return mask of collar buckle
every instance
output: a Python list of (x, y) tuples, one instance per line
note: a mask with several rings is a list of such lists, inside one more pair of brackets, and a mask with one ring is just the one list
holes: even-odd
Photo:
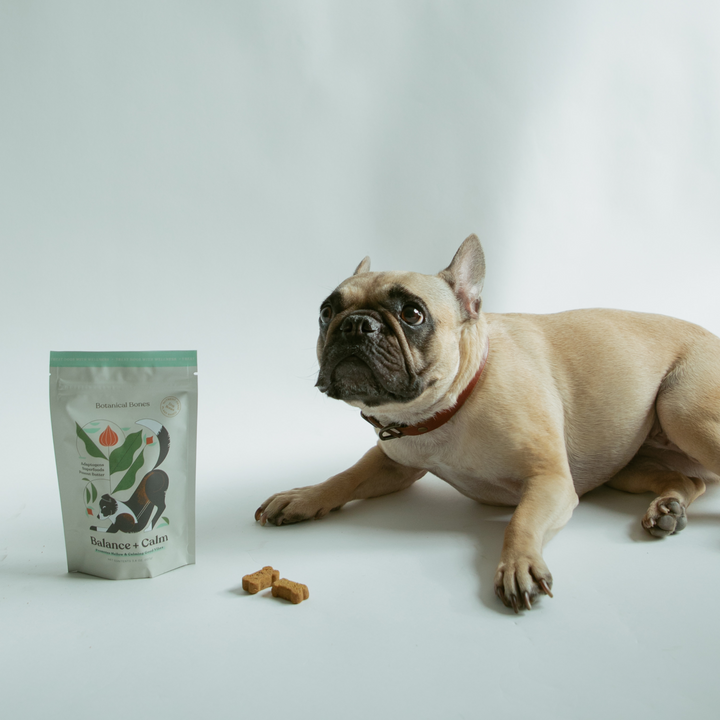
[(401, 425), (388, 425), (380, 429), (378, 434), (380, 441), (385, 441), (393, 439), (400, 438), (404, 436)]

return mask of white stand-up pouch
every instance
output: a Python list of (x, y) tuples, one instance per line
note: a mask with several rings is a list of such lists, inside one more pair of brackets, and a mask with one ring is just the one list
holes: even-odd
[(195, 351), (175, 352), (50, 352), (50, 409), (69, 571), (116, 579), (153, 577), (195, 561), (195, 483), (197, 416), (197, 355)]

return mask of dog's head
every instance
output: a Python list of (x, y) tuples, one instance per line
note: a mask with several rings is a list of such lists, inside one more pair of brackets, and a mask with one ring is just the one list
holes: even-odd
[(363, 260), (352, 276), (339, 285), (322, 304), (320, 310), (320, 331), (317, 348), (320, 368), (317, 385), (322, 392), (360, 408), (392, 415), (397, 418), (432, 408), (446, 395), (466, 363), (477, 361), (471, 354), (468, 330), (476, 328), (481, 318), (481, 292), (485, 269), (484, 255), (478, 238), (472, 234), (462, 244), (450, 265), (437, 275), (431, 276), (410, 272), (370, 272), (369, 257)]
[(106, 519), (112, 517), (116, 514), (118, 506), (117, 502), (110, 494), (105, 494), (100, 497), (99, 504), (100, 510), (96, 516), (100, 519)]

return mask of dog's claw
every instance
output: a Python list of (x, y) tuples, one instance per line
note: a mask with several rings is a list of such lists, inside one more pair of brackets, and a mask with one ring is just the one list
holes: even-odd
[(511, 596), (511, 601), (512, 607), (515, 613), (519, 615), (519, 607), (517, 598), (514, 594), (512, 595)]
[(532, 609), (532, 605), (529, 593), (526, 590), (523, 595), (524, 603), (525, 607), (528, 611)]
[(553, 595), (549, 587), (544, 579), (540, 579), (539, 584), (545, 594), (552, 598), (553, 598)]

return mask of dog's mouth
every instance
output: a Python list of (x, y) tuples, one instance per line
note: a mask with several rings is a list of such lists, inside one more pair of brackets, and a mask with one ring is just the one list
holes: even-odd
[(355, 355), (351, 355), (340, 360), (335, 366), (330, 374), (329, 383), (322, 385), (318, 382), (319, 389), (330, 397), (345, 400), (358, 400), (366, 403), (374, 397), (380, 397), (383, 393), (383, 388), (378, 382), (372, 370), (365, 360)]
[(355, 355), (351, 355), (339, 361), (333, 371), (333, 377), (337, 379), (340, 378), (347, 382), (356, 382), (360, 383), (373, 382), (374, 378), (373, 372), (365, 360)]
[(399, 370), (394, 365), (389, 368), (370, 357), (359, 348), (354, 348), (350, 353), (331, 349), (323, 358), (317, 384), (318, 389), (332, 398), (350, 402), (358, 402), (368, 407), (374, 407), (391, 402), (408, 402), (418, 396), (422, 391), (422, 384), (418, 378), (409, 376), (405, 369)]

